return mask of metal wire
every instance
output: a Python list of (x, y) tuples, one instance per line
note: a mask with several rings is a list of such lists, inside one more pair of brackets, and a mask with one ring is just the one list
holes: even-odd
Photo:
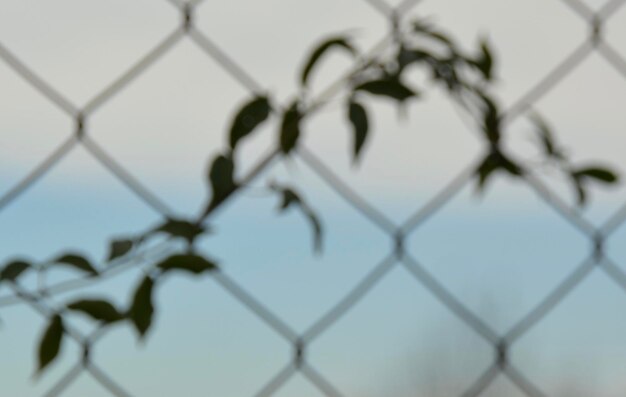
[[(541, 321), (594, 271), (602, 271), (626, 293), (626, 273), (604, 254), (605, 241), (626, 221), (626, 203), (600, 227), (595, 226), (540, 181), (529, 176), (525, 178), (528, 185), (544, 203), (589, 238), (594, 247), (588, 259), (579, 265), (549, 292), (544, 299), (518, 320), (508, 332), (500, 335), (425, 269), (424, 265), (404, 250), (405, 240), (427, 220), (441, 211), (470, 181), (475, 164), (465, 167), (440, 191), (398, 226), (343, 180), (321, 158), (306, 148), (300, 148), (296, 155), (334, 191), (364, 217), (379, 227), (391, 239), (393, 247), (386, 257), (327, 311), (300, 334), (223, 271), (216, 271), (212, 279), (293, 347), (294, 355), (254, 396), (273, 396), (296, 374), (300, 374), (326, 396), (343, 396), (342, 392), (308, 361), (306, 355), (318, 337), (327, 332), (396, 266), (403, 266), (415, 279), (453, 314), (493, 347), (494, 359), (460, 396), (465, 397), (480, 396), (500, 374), (506, 377), (524, 394), (530, 397), (547, 396), (531, 380), (512, 364), (509, 355), (511, 346)], [(76, 145), (81, 145), (113, 175), (148, 206), (165, 217), (173, 215), (173, 210), (109, 155), (84, 129), (85, 118), (96, 112), (102, 104), (111, 100), (187, 37), (236, 81), (252, 94), (264, 93), (263, 87), (249, 72), (213, 40), (194, 26), (194, 12), (200, 1), (167, 0), (181, 16), (181, 24), (149, 52), (81, 107), (76, 106), (30, 69), (12, 52), (0, 44), (0, 59), (46, 98), (74, 120), (77, 129), (34, 169), (0, 197), (0, 211), (4, 210), (66, 157)], [(563, 4), (590, 26), (590, 35), (543, 78), (516, 101), (506, 112), (506, 121), (510, 123), (525, 113), (569, 75), (592, 53), (597, 53), (626, 79), (626, 59), (601, 37), (602, 27), (625, 4), (626, 0), (609, 0), (596, 12), (582, 0), (562, 0)], [(53, 312), (42, 297), (82, 288), (167, 254), (169, 248), (164, 244), (123, 260), (104, 270), (102, 278), (81, 278), (63, 282), (32, 293), (15, 285), (11, 295), (0, 297), (0, 308), (24, 302), (44, 317)], [(104, 329), (87, 336), (71, 328), (69, 334), (82, 348), (84, 355), (43, 395), (60, 397), (80, 375), (89, 374), (113, 396), (131, 395), (87, 354), (92, 345), (107, 335)], [(394, 7), (382, 0), (362, 0), (378, 11), (384, 18), (402, 16), (411, 10), (420, 0), (406, 0)], [(275, 150), (260, 157), (255, 167), (241, 179), (244, 186), (256, 178), (281, 156)], [(332, 84), (311, 102), (314, 108), (321, 107), (339, 93), (352, 74), (348, 73)], [(384, 37), (369, 53), (376, 53), (385, 49), (389, 43), (389, 37)], [(202, 221), (213, 215), (213, 208), (201, 217)]]

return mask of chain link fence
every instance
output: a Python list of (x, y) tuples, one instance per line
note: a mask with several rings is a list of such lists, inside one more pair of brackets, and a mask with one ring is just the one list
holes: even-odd
[[(398, 224), (369, 203), (334, 172), (319, 155), (303, 147), (295, 154), (333, 190), (364, 217), (382, 230), (394, 243), (395, 248), (335, 305), (303, 332), (297, 332), (232, 278), (222, 271), (213, 273), (212, 278), (292, 346), (293, 358), (254, 395), (271, 397), (296, 374), (301, 374), (325, 396), (344, 396), (341, 391), (307, 360), (307, 352), (315, 347), (315, 341), (340, 319), (394, 268), (403, 267), (441, 303), (493, 347), (493, 361), (461, 396), (466, 397), (481, 395), (499, 374), (503, 374), (527, 396), (536, 397), (546, 396), (535, 383), (513, 364), (509, 357), (511, 347), (532, 328), (540, 322), (593, 272), (604, 272), (621, 288), (626, 290), (626, 273), (605, 254), (605, 242), (626, 219), (626, 204), (601, 225), (597, 226), (589, 222), (538, 179), (524, 179), (547, 206), (588, 237), (594, 247), (585, 260), (579, 265), (538, 304), (504, 334), (497, 332), (432, 275), (405, 247), (406, 239), (428, 219), (434, 216), (471, 181), (476, 164), (469, 164), (441, 190), (402, 223)], [(254, 65), (240, 65), (230, 56), (227, 48), (223, 48), (194, 26), (194, 14), (199, 1), (179, 2), (171, 0), (173, 11), (180, 13), (181, 25), (107, 87), (83, 105), (77, 106), (35, 73), (21, 60), (0, 44), (0, 58), (62, 112), (74, 119), (74, 134), (63, 142), (26, 176), (0, 197), (0, 211), (4, 211), (49, 173), (51, 169), (79, 145), (85, 149), (149, 207), (166, 217), (175, 213), (163, 200), (120, 164), (89, 133), (86, 122), (106, 103), (115, 100), (116, 95), (152, 66), (186, 37), (196, 44), (198, 49), (216, 62), (252, 94), (263, 93), (264, 87), (254, 78)], [(625, 4), (626, 0), (610, 0), (596, 11), (580, 0), (562, 0), (563, 9), (570, 8), (589, 25), (589, 35), (578, 47), (516, 101), (506, 112), (506, 122), (511, 123), (530, 109), (594, 52), (600, 56), (626, 79), (626, 59), (603, 38), (605, 24)], [(114, 396), (132, 395), (90, 356), (91, 347), (107, 333), (100, 331), (86, 335), (77, 331), (69, 333), (83, 348), (82, 358), (46, 392), (46, 396), (61, 396), (80, 374), (88, 373)], [(12, 294), (0, 297), (0, 308), (21, 304), (29, 305), (43, 316), (48, 316), (54, 310), (41, 298), (89, 287), (102, 279), (85, 278), (67, 281), (33, 290), (14, 285)], [(169, 251), (166, 243), (119, 261), (103, 270), (104, 278), (162, 257)], [(364, 0), (385, 18), (395, 15), (404, 16), (418, 4), (420, 0), (406, 0), (393, 7), (381, 0)], [(279, 157), (273, 152), (258, 159), (257, 165), (243, 178), (244, 182), (251, 182)], [(320, 104), (337, 94), (345, 81), (339, 80), (321, 93), (318, 98)], [(370, 55), (383, 51), (390, 39), (386, 37), (370, 50)]]

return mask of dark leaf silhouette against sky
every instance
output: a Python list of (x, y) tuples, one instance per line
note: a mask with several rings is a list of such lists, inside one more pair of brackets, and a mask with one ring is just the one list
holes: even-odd
[(356, 55), (356, 50), (350, 43), (348, 38), (344, 37), (334, 37), (323, 42), (312, 52), (302, 71), (301, 78), (301, 85), (307, 85), (311, 72), (323, 56), (330, 50), (334, 48), (343, 49), (352, 55)]
[(64, 332), (64, 324), (60, 314), (56, 314), (51, 317), (40, 342), (38, 356), (39, 360), (38, 371), (40, 373), (53, 361), (54, 361), (61, 350)]
[(105, 323), (112, 323), (123, 319), (123, 315), (108, 301), (101, 299), (84, 299), (68, 304), (67, 309), (74, 311), (83, 313), (95, 320)]

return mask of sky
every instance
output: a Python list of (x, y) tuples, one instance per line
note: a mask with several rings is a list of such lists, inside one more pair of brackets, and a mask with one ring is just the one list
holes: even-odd
[[(274, 164), (211, 221), (214, 233), (201, 241), (200, 248), (220, 264), (222, 271), (297, 332), (304, 332), (392, 251), (392, 239), (343, 200), (300, 159)], [(527, 187), (500, 176), (481, 197), (469, 183), (451, 201), (407, 238), (407, 250), (442, 284), (496, 331), (505, 333), (591, 253), (591, 243)], [(189, 39), (184, 37), (169, 52), (87, 118), (87, 134), (182, 217), (196, 214), (209, 193), (205, 178), (208, 160), (226, 146), (225, 134), (234, 110), (251, 93)], [(134, 396), (252, 396), (291, 360), (291, 346), (211, 278), (174, 277), (159, 289), (157, 323), (143, 344), (127, 326), (113, 331), (98, 344), (93, 360)], [(492, 362), (490, 346), (432, 296), (405, 268), (397, 265), (349, 312), (311, 343), (307, 360), (345, 396), (459, 396)], [(373, 132), (357, 168), (350, 159), (350, 131), (338, 101), (331, 101), (307, 126), (302, 142), (345, 182), (398, 225), (482, 154), (481, 142), (442, 93), (430, 89), (424, 100), (411, 105), (405, 120), (399, 120), (397, 109), (383, 100), (371, 102)], [(0, 44), (80, 108), (179, 26), (180, 14), (166, 1), (63, 1), (5, 0), (0, 4)], [(19, 256), (42, 261), (68, 249), (79, 250), (97, 261), (105, 257), (108, 239), (138, 232), (161, 219), (80, 146), (76, 147), (45, 177), (0, 212), (0, 263)], [(278, 102), (286, 102), (297, 87), (297, 73), (310, 46), (328, 35), (349, 33), (360, 48), (369, 49), (385, 34), (388, 24), (379, 11), (363, 0), (266, 1), (201, 2), (196, 13), (195, 26), (238, 63)], [(626, 295), (598, 268), (566, 300), (511, 348), (512, 362), (549, 395), (616, 397), (624, 390), (626, 317), (620, 315)], [(561, 0), (425, 0), (404, 17), (427, 16), (447, 30), (469, 51), (480, 37), (487, 37), (495, 49), (498, 81), (494, 91), (505, 109), (511, 106), (584, 41), (589, 25)], [(597, 159), (624, 171), (626, 79), (597, 54), (592, 54), (533, 107), (548, 121), (578, 165)], [(73, 132), (73, 120), (29, 85), (4, 62), (0, 62), (0, 198)], [(0, 307), (0, 396), (41, 396), (76, 363), (78, 350), (68, 342), (59, 360), (36, 382), (31, 378), (35, 365), (35, 344), (46, 321), (26, 306)], [(296, 212), (277, 215), (277, 199), (261, 189), (270, 179), (295, 185), (321, 217), (325, 232), (323, 254), (312, 254), (310, 229)], [(124, 306), (141, 273), (137, 268), (89, 289), (58, 297), (58, 301), (99, 293)], [(584, 217), (601, 226), (626, 200), (624, 187), (594, 189)], [(245, 146), (239, 158), (244, 174), (275, 141), (276, 122), (270, 122)], [(509, 125), (511, 147), (520, 157), (536, 158), (532, 125), (522, 116)], [(626, 7), (621, 8), (606, 23), (605, 40), (626, 57)], [(313, 92), (319, 92), (352, 63), (338, 52), (313, 75)], [(323, 395), (299, 374), (278, 391), (275, 396), (313, 397)], [(621, 227), (608, 240), (608, 255), (626, 271), (626, 228)], [(107, 392), (84, 373), (63, 396), (108, 396)], [(505, 377), (500, 376), (484, 396), (521, 396)], [(545, 179), (567, 203), (574, 203), (572, 192), (555, 178)], [(590, 9), (601, 9), (603, 0), (586, 0)], [(77, 326), (89, 329), (89, 323), (76, 318)], [(59, 271), (58, 280), (71, 276)], [(9, 292), (0, 286), (0, 298)]]

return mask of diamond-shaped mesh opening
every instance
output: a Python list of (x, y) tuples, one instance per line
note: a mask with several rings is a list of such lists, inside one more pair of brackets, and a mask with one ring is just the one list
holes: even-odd
[[(197, 28), (212, 39), (215, 45), (222, 49), (241, 65), (255, 78), (263, 82), (280, 101), (285, 100), (295, 92), (300, 77), (298, 72), (311, 45), (332, 35), (346, 34), (353, 37), (355, 44), (365, 51), (372, 47), (386, 32), (387, 23), (378, 12), (361, 1), (338, 2), (330, 0), (321, 0), (313, 2), (294, 2), (287, 0), (274, 0), (262, 2), (250, 2), (235, 0), (217, 6), (207, 2), (199, 6), (197, 16)], [(334, 56), (329, 56), (328, 62), (321, 65), (312, 82), (314, 87), (325, 87), (351, 68), (352, 62), (349, 56), (338, 51)]]
[(416, 259), (463, 302), (494, 328), (503, 333), (514, 325), (521, 316), (537, 304), (577, 265), (589, 255), (591, 248), (585, 237), (552, 211), (531, 191), (524, 186), (512, 183), (506, 177), (492, 181), (489, 194), (477, 197), (473, 185), (466, 188), (431, 219), (416, 230), (410, 237), (409, 249)]
[(215, 217), (212, 226), (216, 233), (205, 240), (203, 246), (223, 264), (226, 273), (238, 281), (244, 288), (269, 307), (287, 323), (303, 331), (328, 310), (390, 251), (391, 241), (356, 211), (340, 199), (299, 161), (287, 163), (278, 163), (262, 176), (258, 181), (272, 181), (293, 187), (301, 196), (320, 216), (320, 220), (324, 233), (321, 252), (315, 254), (313, 231), (308, 219), (295, 207), (279, 215), (280, 196), (270, 193), (262, 182), (246, 190)]
[(348, 125), (344, 102), (332, 104), (329, 111), (317, 117), (308, 124), (305, 139), (307, 149), (314, 153), (323, 153), (323, 164), (348, 185), (380, 211), (399, 223), (405, 220), (411, 213), (431, 199), (433, 191), (437, 191), (477, 159), (482, 151), (479, 141), (464, 125), (458, 117), (453, 106), (438, 89), (429, 87), (422, 99), (417, 100), (404, 110), (387, 100), (370, 101), (372, 132), (358, 162), (353, 161), (353, 144), (352, 127)]
[(320, 369), (337, 388), (347, 395), (383, 396), (388, 395), (403, 397), (418, 395), (456, 395), (461, 393), (491, 364), (492, 352), (489, 345), (438, 302), (425, 288), (414, 281), (404, 268), (394, 268), (360, 300), (351, 310), (310, 346), (311, 363)]
[(134, 233), (142, 230), (159, 219), (158, 214), (151, 210), (114, 178), (83, 149), (78, 147), (61, 161), (55, 169), (11, 206), (2, 212), (0, 230), (4, 244), (14, 252), (4, 251), (1, 256), (22, 252), (40, 260), (49, 259), (65, 248), (87, 253), (95, 260), (102, 260), (107, 253), (107, 242), (110, 237), (125, 232)]
[(2, 3), (0, 7), (0, 33), (3, 43), (18, 54), (22, 60), (42, 76), (53, 86), (61, 91), (78, 104), (88, 101), (120, 74), (143, 53), (148, 51), (176, 26), (177, 16), (165, 2), (154, 4), (148, 0), (129, 2), (117, 1), (89, 4), (81, 1), (67, 0), (41, 4), (35, 1), (16, 1), (10, 0)]
[[(171, 274), (158, 287), (158, 297), (155, 303), (159, 311), (154, 330), (147, 335), (145, 342), (139, 342), (134, 330), (124, 327), (108, 334), (100, 341), (94, 354), (94, 360), (121, 384), (126, 385), (134, 395), (172, 395), (182, 392), (189, 396), (220, 395), (230, 395), (241, 396), (252, 395), (289, 361), (291, 352), (288, 342), (278, 335), (251, 311), (208, 276), (201, 279), (194, 279), (182, 274)], [(204, 321), (209, 316), (213, 321)]]
[(225, 148), (224, 134), (228, 127), (227, 118), (233, 106), (247, 96), (245, 91), (189, 41), (185, 40), (167, 54), (95, 115), (89, 129), (91, 136), (115, 159), (125, 168), (178, 211), (196, 213), (207, 196), (206, 173), (210, 157)]
[(616, 396), (623, 391), (623, 374), (626, 367), (624, 356), (624, 337), (626, 329), (626, 322), (623, 317), (616, 317), (615, 313), (620, 311), (626, 298), (625, 293), (600, 271), (596, 270), (564, 299), (548, 316), (516, 343), (513, 349), (513, 361), (548, 395), (564, 395), (564, 387), (581, 395), (586, 391), (596, 396)]

